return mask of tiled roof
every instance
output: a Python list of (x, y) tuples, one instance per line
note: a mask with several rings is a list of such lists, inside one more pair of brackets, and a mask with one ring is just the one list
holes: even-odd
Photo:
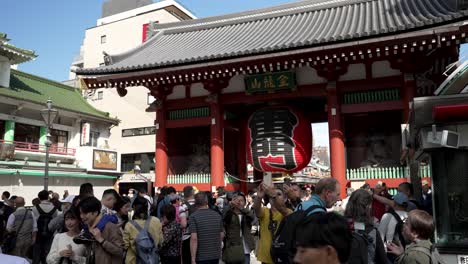
[(308, 0), (301, 2), (236, 14), (157, 25), (155, 34), (150, 40), (133, 50), (110, 57), (110, 65), (94, 68), (75, 70), (79, 74), (101, 74), (150, 69), (253, 55), (306, 47), (322, 46), (334, 43), (398, 33), (440, 25), (468, 18), (468, 10), (457, 11), (444, 0)]
[(99, 111), (89, 104), (85, 100), (77, 89), (66, 85), (43, 78), (22, 72), (17, 70), (11, 69), (10, 82), (10, 87), (0, 87), (0, 97), (8, 97), (45, 105), (49, 97), (52, 99), (54, 108), (62, 109), (97, 118), (113, 123), (118, 123), (118, 119), (110, 118), (108, 113)]
[(0, 56), (4, 56), (8, 58), (11, 62), (11, 64), (17, 64), (32, 60), (37, 57), (37, 56), (34, 51), (30, 50), (22, 49), (8, 43), (9, 39), (7, 38), (7, 34), (3, 33), (0, 33)]

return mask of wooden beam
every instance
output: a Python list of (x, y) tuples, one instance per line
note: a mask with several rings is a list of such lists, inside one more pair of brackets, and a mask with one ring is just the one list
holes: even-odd
[(205, 126), (209, 126), (211, 123), (211, 118), (209, 117), (202, 117), (200, 118), (183, 119), (177, 120), (167, 120), (166, 123), (166, 128), (183, 128), (190, 127)]
[(357, 104), (345, 104), (341, 105), (341, 111), (343, 114), (364, 113), (374, 112), (381, 111), (402, 110), (404, 106), (404, 105), (402, 101), (388, 101), (386, 102), (377, 102), (373, 103)]
[(377, 90), (389, 88), (398, 88), (403, 86), (403, 75), (394, 76), (377, 78), (366, 80), (368, 79), (359, 80), (345, 81), (337, 82), (337, 86), (339, 87), (341, 92), (349, 92), (362, 91)]

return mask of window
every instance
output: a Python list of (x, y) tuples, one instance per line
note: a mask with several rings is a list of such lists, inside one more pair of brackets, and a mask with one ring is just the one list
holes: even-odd
[(68, 140), (68, 132), (59, 130), (51, 129), (50, 135), (51, 133), (51, 138), (52, 144), (61, 149), (62, 148), (67, 148)]
[(103, 91), (98, 91), (97, 98), (97, 100), (102, 100), (103, 98)]
[(98, 145), (98, 140), (100, 136), (100, 133), (99, 132), (91, 131), (90, 134), (90, 142), (89, 146), (97, 147)]
[(28, 125), (27, 124), (15, 123), (15, 128), (14, 141), (29, 143), (39, 143), (40, 127), (36, 126)]
[(155, 170), (155, 154), (156, 153), (152, 152), (150, 153), (146, 153), (126, 154), (122, 154), (121, 157), (121, 171), (124, 172), (128, 172), (132, 171), (135, 167), (135, 164), (139, 166), (141, 170), (141, 173), (148, 173)]
[(106, 42), (106, 37), (107, 39), (106, 35), (102, 35), (101, 38), (101, 44), (105, 44)]
[(150, 126), (152, 127), (133, 128), (127, 129), (123, 129), (122, 132), (122, 137), (140, 136), (147, 135), (152, 135), (156, 134), (156, 127), (154, 126)]

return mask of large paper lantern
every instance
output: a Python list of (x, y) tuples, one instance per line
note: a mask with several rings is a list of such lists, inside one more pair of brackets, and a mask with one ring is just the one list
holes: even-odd
[(278, 106), (265, 108), (258, 110), (251, 115), (247, 124), (247, 145), (248, 157), (250, 162), (256, 170), (267, 172), (295, 172), (300, 170), (307, 166), (311, 158), (312, 152), (312, 133), (310, 121), (300, 112), (288, 106)]

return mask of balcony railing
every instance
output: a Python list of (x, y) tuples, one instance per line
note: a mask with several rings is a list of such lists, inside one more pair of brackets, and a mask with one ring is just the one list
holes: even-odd
[(167, 180), (168, 184), (178, 184), (197, 183), (210, 183), (211, 179), (211, 175), (208, 173), (199, 173), (195, 174), (182, 174), (168, 175), (168, 176)]
[[(346, 169), (346, 176), (348, 180), (360, 180), (379, 179), (406, 178), (409, 174), (409, 167), (391, 167), (387, 168), (368, 168)], [(419, 173), (419, 177), (431, 177), (431, 171), (430, 166), (420, 166)]]
[[(0, 143), (11, 144), (15, 145), (15, 150), (24, 151), (34, 152), (45, 153), (46, 149), (46, 146), (41, 144), (24, 142), (12, 141), (7, 141), (0, 139)], [(75, 156), (76, 152), (76, 149), (72, 148), (62, 147), (60, 147), (54, 144), (50, 146), (49, 151), (50, 154), (67, 155), (71, 156)]]

